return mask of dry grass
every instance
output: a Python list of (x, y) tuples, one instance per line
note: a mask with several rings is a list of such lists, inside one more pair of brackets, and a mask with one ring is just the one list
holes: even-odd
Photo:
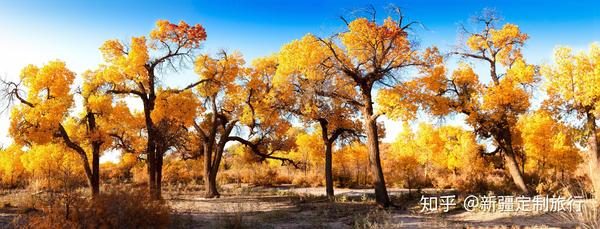
[[(169, 210), (163, 216), (169, 217), (170, 228), (541, 228), (564, 227), (566, 218), (554, 219), (545, 215), (527, 215), (519, 213), (511, 215), (502, 215), (495, 213), (472, 213), (456, 210), (445, 214), (439, 213), (419, 214), (418, 198), (421, 194), (415, 193), (393, 196), (394, 203), (400, 205), (400, 209), (381, 210), (376, 207), (372, 196), (368, 193), (356, 196), (357, 190), (345, 193), (340, 190), (339, 195), (332, 201), (319, 194), (325, 191), (318, 188), (307, 192), (301, 189), (282, 189), (241, 185), (223, 185), (222, 197), (217, 199), (203, 199), (201, 187), (191, 187), (175, 186), (165, 189), (164, 194)], [(2, 221), (2, 214), (25, 215), (40, 215), (45, 213), (41, 204), (31, 197), (28, 201), (27, 196), (33, 196), (26, 190), (0, 193), (0, 203), (7, 203), (0, 211), (0, 227), (6, 226)], [(120, 218), (111, 214), (118, 211), (113, 208), (122, 204), (118, 197), (102, 200), (104, 207), (95, 211), (96, 218)], [(580, 216), (570, 218), (569, 222), (577, 220), (588, 222), (596, 222), (599, 217), (599, 209)], [(56, 226), (59, 222), (62, 228), (69, 224), (56, 218), (48, 219), (44, 223)], [(91, 218), (84, 222), (98, 223), (87, 213), (78, 213), (73, 218)], [(131, 218), (140, 218), (139, 214), (145, 215), (137, 211)], [(123, 229), (127, 222), (117, 221)], [(589, 227), (582, 224), (582, 228), (594, 228), (592, 224), (588, 223)], [(108, 213), (96, 213), (104, 210)], [(145, 193), (144, 189), (137, 193)], [(140, 202), (136, 200), (129, 203)], [(29, 208), (27, 213), (24, 208)]]
[(590, 200), (585, 203), (582, 207), (581, 212), (575, 211), (568, 211), (560, 212), (553, 217), (558, 221), (571, 222), (569, 223), (577, 224), (580, 228), (587, 229), (595, 229), (600, 228), (600, 205), (597, 201)]
[(46, 193), (39, 198), (35, 204), (36, 210), (20, 215), (13, 221), (12, 226), (16, 228), (133, 228), (167, 228), (170, 224), (170, 216), (171, 210), (169, 206), (160, 201), (153, 201), (147, 196), (143, 190), (124, 191), (126, 190), (115, 189), (101, 194), (92, 199), (84, 197), (80, 192), (75, 192), (68, 194), (54, 195), (50, 193)]

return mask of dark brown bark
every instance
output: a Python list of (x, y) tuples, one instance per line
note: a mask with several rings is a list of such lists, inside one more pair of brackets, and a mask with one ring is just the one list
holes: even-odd
[[(214, 141), (209, 143), (205, 143), (204, 148), (204, 173), (205, 197), (208, 198), (214, 198), (220, 196), (216, 186), (216, 178), (218, 170), (218, 166), (213, 158), (213, 153), (219, 153), (217, 152), (213, 152), (214, 146)], [(214, 168), (215, 164), (217, 168)]]
[[(90, 181), (92, 196), (97, 196), (100, 191), (100, 179), (99, 164), (100, 152), (100, 148), (103, 142), (99, 141), (93, 141), (92, 144), (92, 165)], [(90, 130), (95, 131), (97, 127), (95, 116), (93, 112), (88, 112), (87, 119)]]
[(100, 190), (100, 178), (99, 173), (100, 175), (99, 168), (99, 157), (100, 145), (98, 144), (94, 144), (93, 146), (92, 159), (92, 172), (90, 182), (92, 196), (96, 196), (99, 194)]
[(157, 153), (156, 157), (156, 161), (155, 172), (156, 173), (155, 180), (155, 199), (161, 199), (162, 197), (162, 170), (163, 160), (162, 153), (160, 154)]
[[(64, 127), (60, 123), (59, 128), (59, 136), (62, 138), (65, 145), (73, 150), (80, 156), (81, 160), (88, 183), (92, 196), (93, 197), (99, 194), (99, 188), (100, 184), (99, 177), (99, 163), (100, 147), (102, 144), (102, 142), (92, 142), (92, 161), (91, 168), (88, 159), (86, 151), (78, 144), (72, 141), (69, 135)], [(87, 118), (88, 124), (88, 128), (93, 131), (96, 127), (95, 117), (92, 113), (88, 113)]]
[[(220, 197), (217, 187), (216, 179), (219, 169), (220, 164), (224, 150), (226, 139), (222, 139), (215, 150), (212, 160), (206, 160), (206, 159), (211, 157), (205, 157), (205, 168), (204, 171), (205, 188), (206, 192), (205, 197), (208, 198), (216, 198)], [(230, 132), (232, 128), (230, 130), (229, 128), (224, 131)], [(230, 133), (223, 133), (228, 135)]]
[(329, 126), (329, 122), (324, 118), (320, 118), (318, 121), (321, 127), (322, 139), (323, 143), (325, 147), (325, 172), (326, 194), (330, 199), (334, 197), (334, 191), (332, 165), (332, 148), (334, 143), (344, 132), (348, 132), (355, 133), (355, 130), (350, 129), (341, 127), (334, 130), (330, 130)]
[(158, 199), (156, 190), (156, 175), (155, 171), (156, 171), (154, 152), (148, 152), (147, 150), (147, 162), (148, 182), (149, 190), (150, 194), (153, 199)]
[(330, 198), (334, 197), (333, 179), (332, 170), (332, 146), (334, 139), (329, 138), (329, 134), (328, 123), (326, 119), (319, 119), (319, 123), (321, 127), (321, 132), (323, 144), (325, 145), (325, 170), (326, 196)]
[(210, 172), (207, 174), (205, 174), (205, 187), (206, 191), (205, 196), (207, 198), (219, 198), (220, 196), (219, 191), (218, 193), (216, 179), (217, 173), (215, 172)]
[(380, 153), (378, 140), (377, 127), (376, 121), (371, 117), (365, 122), (367, 134), (367, 147), (369, 151), (369, 159), (371, 170), (371, 174), (373, 185), (375, 189), (376, 203), (382, 207), (389, 207), (391, 203), (388, 195), (384, 177), (381, 164), (380, 157)]
[(332, 198), (334, 197), (333, 177), (332, 170), (332, 142), (328, 142), (326, 143), (325, 158), (325, 168), (326, 188), (326, 193), (327, 197)]
[(158, 134), (151, 116), (152, 111), (154, 110), (156, 97), (154, 86), (154, 82), (155, 76), (153, 71), (150, 67), (148, 71), (149, 75), (149, 82), (150, 86), (148, 95), (143, 95), (139, 97), (143, 100), (144, 108), (144, 116), (145, 120), (146, 128), (148, 132), (148, 138), (146, 150), (147, 159), (148, 179), (149, 191), (152, 198), (156, 200), (161, 199), (161, 194), (160, 185), (161, 181), (158, 176), (159, 170), (162, 170), (162, 167), (159, 167), (157, 149)]
[(207, 153), (209, 154), (205, 154), (204, 167), (204, 176), (205, 192), (206, 190), (205, 197), (207, 198), (211, 198), (220, 197), (220, 195), (217, 189), (216, 177), (218, 172), (218, 167), (219, 165), (215, 163), (216, 162), (212, 160), (212, 153)]
[[(204, 167), (205, 197), (210, 198), (220, 197), (217, 187), (216, 179), (226, 143), (230, 140), (229, 136), (238, 120), (229, 121), (228, 123), (225, 117), (217, 118), (215, 114), (213, 118), (213, 125), (211, 128), (209, 137), (204, 139), (209, 140), (204, 142), (203, 141), (204, 157)], [(218, 140), (216, 138), (216, 134), (219, 129), (222, 131)], [(217, 110), (215, 106), (213, 106), (213, 111)], [(200, 135), (204, 138), (203, 134)]]

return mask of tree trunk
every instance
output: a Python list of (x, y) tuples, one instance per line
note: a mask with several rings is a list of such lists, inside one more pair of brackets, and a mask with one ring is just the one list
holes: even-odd
[(326, 142), (325, 159), (325, 168), (326, 188), (326, 193), (327, 197), (332, 198), (334, 197), (333, 179), (332, 168), (332, 143), (330, 142)]
[[(217, 198), (221, 195), (218, 192), (216, 182), (216, 178), (218, 169), (214, 169), (213, 166), (219, 166), (217, 165), (213, 165), (213, 163), (210, 159), (210, 157), (205, 157), (204, 171), (204, 175), (205, 195), (206, 198)], [(205, 158), (209, 158), (208, 160)]]
[(216, 183), (216, 177), (217, 169), (214, 169), (213, 166), (217, 166), (218, 168), (218, 163), (217, 165), (213, 165), (214, 163), (212, 159), (212, 152), (210, 152), (212, 147), (207, 147), (207, 150), (204, 155), (204, 177), (205, 193), (205, 197), (208, 198), (212, 198), (219, 197), (219, 194), (217, 190)]
[(156, 159), (155, 174), (156, 172), (155, 181), (155, 196), (157, 200), (162, 198), (162, 166), (163, 162), (162, 153), (156, 155)]
[(157, 194), (156, 189), (156, 160), (155, 156), (154, 149), (150, 150), (151, 149), (147, 150), (147, 165), (148, 177), (148, 181), (150, 196), (154, 199), (159, 199), (159, 197), (155, 194)]
[(600, 160), (599, 143), (597, 137), (597, 128), (595, 123), (595, 119), (594, 115), (588, 112), (587, 115), (586, 128), (588, 140), (589, 160), (589, 177), (592, 183), (594, 191), (594, 196), (596, 200), (600, 200)]
[[(523, 173), (520, 168), (516, 158), (517, 156), (514, 150), (512, 140), (512, 134), (508, 120), (505, 119), (503, 120), (504, 124), (500, 135), (496, 140), (502, 145), (500, 145), (504, 151), (504, 155), (505, 165), (509, 172), (515, 184), (519, 189), (519, 190), (524, 193), (528, 195), (529, 191), (526, 185), (523, 177)], [(522, 160), (524, 164), (525, 160)]]
[(98, 145), (93, 145), (92, 160), (92, 174), (90, 182), (92, 195), (93, 197), (98, 195), (100, 191), (100, 186), (99, 165), (99, 156), (100, 146)]
[(322, 140), (325, 146), (325, 170), (326, 196), (331, 199), (334, 197), (333, 181), (332, 168), (332, 147), (334, 140), (335, 136), (329, 137), (328, 121), (324, 119), (319, 119), (320, 127), (321, 125), (321, 130)]
[(375, 191), (376, 202), (380, 206), (386, 208), (390, 206), (391, 202), (388, 195), (380, 159), (380, 152), (378, 138), (378, 130), (376, 118), (373, 113), (373, 104), (370, 92), (363, 91), (363, 103), (365, 107), (363, 112), (365, 129), (367, 134), (367, 146), (369, 153), (369, 160), (372, 180)]
[[(99, 159), (100, 143), (94, 142), (92, 145), (92, 167), (90, 167), (89, 159), (85, 150), (80, 146), (76, 143), (72, 142), (68, 134), (62, 125), (63, 124), (59, 124), (59, 130), (63, 139), (64, 143), (70, 148), (74, 150), (79, 156), (81, 160), (88, 183), (89, 188), (91, 189), (92, 197), (96, 196), (99, 192)], [(93, 116), (88, 116), (90, 121), (90, 128), (95, 130), (95, 122)]]
[(214, 160), (210, 169), (210, 173), (208, 177), (208, 190), (207, 197), (214, 197), (219, 198), (220, 196), (219, 191), (218, 193), (216, 179), (218, 172), (221, 159), (223, 153), (222, 149), (217, 149), (218, 151), (214, 153), (216, 153)]
[[(217, 179), (218, 166), (219, 166), (216, 162), (217, 158), (215, 154), (215, 157), (213, 161), (213, 156), (212, 147), (206, 147), (207, 152), (204, 155), (204, 189), (206, 192), (204, 196), (207, 198), (219, 198), (219, 191), (217, 191)], [(216, 166), (217, 168), (213, 168)], [(214, 152), (217, 153), (219, 152)]]
[(524, 193), (528, 193), (528, 190), (525, 184), (521, 170), (520, 170), (514, 154), (506, 152), (504, 156), (507, 168), (513, 180), (513, 181), (520, 190)]
[[(92, 198), (98, 195), (100, 191), (99, 189), (100, 183), (99, 161), (101, 146), (103, 142), (99, 141), (92, 141), (92, 164), (90, 182), (90, 186), (92, 194)], [(87, 116), (88, 118), (88, 122), (89, 128), (93, 131), (97, 130), (95, 116), (93, 112), (88, 112)]]
[[(237, 120), (233, 120), (228, 122), (223, 126), (223, 130), (216, 146), (212, 144), (205, 148), (207, 150), (211, 152), (205, 152), (205, 180), (206, 196), (207, 198), (220, 197), (217, 187), (216, 179), (224, 150), (226, 144), (229, 140), (229, 136), (234, 127)], [(214, 149), (214, 159), (211, 154)]]
[(157, 189), (157, 179), (156, 175), (157, 167), (157, 147), (156, 143), (158, 134), (157, 130), (154, 128), (154, 124), (151, 117), (151, 114), (154, 109), (155, 102), (156, 96), (154, 92), (154, 79), (155, 77), (153, 72), (149, 70), (150, 88), (150, 92), (147, 99), (142, 99), (144, 106), (144, 111), (145, 123), (148, 134), (146, 151), (147, 159), (148, 180), (149, 192), (152, 199), (158, 200), (161, 198), (160, 193)]
[(205, 180), (205, 184), (206, 192), (205, 197), (208, 198), (219, 198), (220, 196), (219, 191), (218, 193), (216, 179), (217, 174), (211, 171), (206, 177)]

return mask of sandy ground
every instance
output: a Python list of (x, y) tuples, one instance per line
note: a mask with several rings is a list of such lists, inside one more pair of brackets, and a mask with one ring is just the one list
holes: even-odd
[[(330, 202), (323, 196), (325, 188), (301, 188), (281, 187), (261, 188), (224, 186), (221, 198), (211, 199), (203, 199), (201, 190), (185, 189), (165, 189), (163, 196), (173, 208), (173, 228), (365, 228), (574, 228), (577, 224), (569, 218), (562, 215), (523, 213), (525, 212), (507, 213), (467, 212), (459, 208), (447, 213), (437, 213), (423, 214), (419, 213), (418, 197), (407, 200), (397, 197), (403, 193), (408, 193), (408, 190), (398, 189), (388, 190), (396, 203), (401, 207), (384, 210), (377, 209), (372, 199), (372, 190), (336, 189), (336, 202)], [(5, 228), (14, 217), (26, 211), (20, 204), (28, 200), (26, 191), (0, 192), (0, 228)], [(443, 190), (424, 190), (425, 193), (439, 193)]]
[[(197, 228), (231, 228), (239, 225), (245, 228), (354, 228), (358, 227), (399, 228), (573, 228), (577, 226), (574, 220), (568, 219), (564, 216), (555, 214), (540, 214), (520, 212), (506, 213), (469, 212), (459, 209), (446, 213), (423, 214), (419, 212), (418, 200), (409, 201), (398, 209), (378, 210), (375, 206), (371, 197), (373, 190), (336, 189), (337, 201), (332, 203), (323, 198), (324, 188), (299, 188), (278, 187), (274, 188), (250, 188), (239, 193), (224, 193), (223, 197), (216, 199), (203, 199), (200, 194), (180, 194), (170, 200), (172, 207), (183, 216), (178, 227)], [(390, 189), (390, 196), (396, 196), (409, 191), (403, 189)], [(424, 190), (425, 193), (440, 193), (444, 190)]]

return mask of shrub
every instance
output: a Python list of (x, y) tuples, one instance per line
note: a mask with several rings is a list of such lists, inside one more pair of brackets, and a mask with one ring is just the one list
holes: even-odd
[(466, 194), (485, 194), (489, 192), (493, 192), (496, 194), (506, 194), (513, 193), (514, 190), (517, 190), (511, 178), (507, 173), (507, 172), (501, 169), (497, 169), (489, 172), (467, 172), (455, 177), (453, 186), (461, 193)]
[(273, 185), (276, 180), (275, 178), (278, 176), (278, 171), (270, 167), (267, 163), (262, 163), (260, 164), (254, 164), (254, 173), (252, 176), (248, 176), (247, 180), (245, 180), (245, 182), (260, 186), (262, 186)]
[(278, 168), (273, 168), (270, 164), (266, 163), (258, 163), (254, 162), (240, 166), (236, 166), (219, 174), (219, 180), (225, 183), (246, 183), (258, 186), (266, 186), (278, 184), (290, 180), (282, 176), (280, 179), (280, 174)]
[(80, 158), (77, 154), (64, 148), (63, 146), (54, 144), (49, 144), (45, 145), (37, 145), (33, 146), (20, 157), (24, 168), (31, 176), (34, 185), (29, 187), (37, 191), (49, 191), (54, 192), (59, 191), (65, 188), (72, 188), (86, 186), (86, 181), (85, 174), (81, 165)]
[(117, 190), (99, 194), (93, 199), (77, 197), (71, 203), (65, 204), (65, 201), (51, 201), (42, 207), (42, 210), (19, 218), (14, 222), (14, 227), (35, 228), (145, 228), (167, 228), (170, 224), (170, 207), (161, 201), (151, 200), (145, 192), (137, 190), (133, 191)]
[(132, 176), (132, 180), (134, 184), (146, 184), (148, 180), (148, 176), (147, 169), (145, 165), (140, 164), (135, 166), (131, 169)]
[(278, 171), (277, 177), (275, 179), (275, 184), (291, 184), (295, 175), (294, 170), (296, 168), (294, 168), (290, 166), (285, 166), (287, 167), (282, 167), (275, 171)]
[(320, 173), (313, 170), (312, 170), (305, 173), (298, 173), (294, 178), (292, 181), (292, 184), (302, 187), (313, 187), (324, 186), (325, 179), (324, 175)]

